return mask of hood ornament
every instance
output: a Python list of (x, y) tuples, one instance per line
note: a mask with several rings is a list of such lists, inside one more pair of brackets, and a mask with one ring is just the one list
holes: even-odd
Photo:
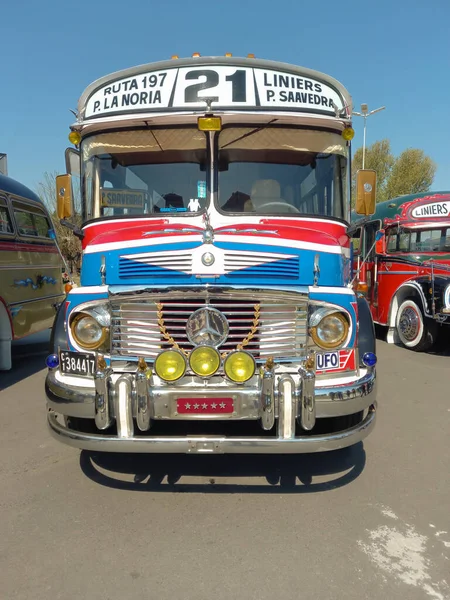
[(203, 234), (203, 243), (213, 243), (214, 239), (214, 232), (215, 234), (213, 227), (211, 226), (210, 219), (208, 212), (205, 212), (203, 216), (203, 220), (205, 225), (205, 228)]
[(206, 345), (218, 348), (217, 347), (224, 343), (228, 336), (229, 330), (228, 322), (225, 316), (218, 310), (209, 306), (197, 310), (191, 314), (186, 323), (186, 333), (189, 341), (193, 346)]

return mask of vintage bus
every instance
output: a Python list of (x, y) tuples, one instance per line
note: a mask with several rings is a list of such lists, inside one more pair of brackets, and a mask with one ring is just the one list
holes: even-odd
[(20, 183), (0, 173), (0, 370), (8, 370), (12, 367), (11, 352), (11, 340), (23, 338), (52, 326), (56, 313), (65, 296), (62, 274), (64, 263), (56, 242), (50, 217), (45, 207), (37, 195)]
[[(332, 450), (358, 443), (374, 428), (376, 413), (376, 362), (374, 329), (367, 301), (352, 289), (349, 227), (350, 213), (350, 183), (351, 97), (336, 79), (306, 68), (254, 58), (192, 56), (118, 71), (89, 85), (79, 100), (77, 119), (68, 138), (77, 147), (66, 150), (67, 174), (57, 178), (58, 211), (63, 223), (83, 240), (81, 286), (71, 291), (55, 322), (53, 352), (47, 359), (46, 391), (49, 427), (56, 438), (75, 447), (112, 452), (237, 453), (294, 453)], [(74, 205), (70, 186), (81, 170), (82, 200), (79, 212)], [(362, 214), (371, 214), (375, 196), (367, 183)]]
[(444, 191), (401, 196), (378, 204), (375, 214), (368, 219), (360, 220), (355, 216), (355, 230), (353, 236), (354, 258), (358, 281), (365, 286), (374, 321), (379, 324), (388, 327), (387, 339), (389, 343), (400, 343), (407, 348), (418, 351), (424, 351), (432, 348), (450, 324), (450, 192)]

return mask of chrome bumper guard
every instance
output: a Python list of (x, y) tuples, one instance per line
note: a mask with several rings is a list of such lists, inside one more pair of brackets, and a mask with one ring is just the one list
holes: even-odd
[[(354, 444), (365, 438), (375, 425), (376, 405), (376, 375), (374, 370), (369, 369), (358, 379), (349, 383), (329, 386), (317, 385), (314, 372), (302, 365), (296, 373), (277, 374), (271, 369), (264, 369), (245, 385), (233, 385), (219, 377), (211, 379), (205, 388), (203, 380), (187, 377), (183, 384), (167, 385), (141, 371), (116, 374), (110, 368), (98, 369), (93, 381), (86, 380), (78, 387), (71, 378), (70, 384), (57, 370), (49, 370), (46, 381), (49, 426), (53, 435), (62, 442), (91, 451), (156, 453), (297, 453), (333, 450)], [(154, 420), (202, 419), (213, 420), (259, 420), (263, 430), (271, 430), (275, 427), (273, 436), (249, 437), (217, 437), (213, 436), (167, 437), (146, 436), (141, 433), (135, 435), (135, 428), (144, 433), (150, 429)], [(233, 398), (235, 411), (228, 415), (179, 415), (176, 409), (178, 400), (197, 394), (210, 398), (219, 398), (225, 394)], [(296, 436), (296, 423), (307, 432), (313, 429), (317, 419), (353, 414), (364, 410), (362, 422), (348, 429), (333, 434)], [(116, 424), (117, 435), (83, 433), (63, 425), (57, 415), (94, 419), (97, 429), (103, 431)]]

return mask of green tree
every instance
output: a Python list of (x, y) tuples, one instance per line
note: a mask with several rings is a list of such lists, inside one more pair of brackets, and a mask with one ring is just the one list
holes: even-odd
[(386, 189), (387, 198), (393, 198), (401, 195), (425, 192), (429, 190), (433, 182), (436, 170), (436, 165), (432, 159), (426, 155), (422, 150), (413, 148), (408, 148), (397, 158), (392, 168), (387, 182)]
[(82, 250), (80, 240), (74, 235), (72, 231), (60, 223), (60, 220), (57, 215), (56, 204), (56, 180), (57, 172), (50, 173), (46, 171), (43, 176), (43, 180), (37, 184), (37, 193), (49, 211), (51, 216), (59, 247), (62, 254), (69, 266), (71, 272), (74, 273), (75, 268), (80, 264)]
[[(391, 151), (390, 141), (387, 139), (378, 141), (366, 148), (365, 157), (365, 168), (375, 170), (377, 174), (377, 203), (387, 199), (386, 190), (388, 180), (392, 169), (395, 162), (395, 158)], [(362, 169), (363, 155), (363, 149), (359, 148), (354, 155), (352, 163), (352, 199), (355, 199), (356, 185), (356, 174), (359, 169)]]

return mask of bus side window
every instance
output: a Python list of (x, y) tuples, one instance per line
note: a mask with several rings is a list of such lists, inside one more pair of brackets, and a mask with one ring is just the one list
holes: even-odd
[(359, 255), (361, 250), (361, 228), (360, 228), (353, 234), (351, 242), (352, 240), (353, 251), (354, 255)]
[(50, 238), (50, 232), (52, 229), (52, 227), (45, 215), (40, 214), (33, 215), (34, 224), (37, 234), (37, 236), (41, 237)]
[(13, 234), (13, 228), (7, 205), (6, 204), (6, 200), (0, 197), (0, 234), (3, 233)]
[(14, 215), (17, 225), (18, 231), (21, 236), (32, 237), (39, 237), (49, 239), (51, 238), (50, 231), (52, 230), (52, 226), (44, 211), (38, 207), (32, 206), (21, 202), (13, 201), (13, 207)]
[(365, 230), (365, 250), (364, 248), (365, 257), (369, 259), (369, 260), (373, 260), (375, 256), (375, 237), (376, 233), (381, 227), (381, 221), (377, 220), (366, 225)]
[(388, 234), (387, 239), (387, 252), (389, 253), (396, 252), (397, 250), (397, 241), (398, 237), (397, 233), (397, 229), (391, 229)]

